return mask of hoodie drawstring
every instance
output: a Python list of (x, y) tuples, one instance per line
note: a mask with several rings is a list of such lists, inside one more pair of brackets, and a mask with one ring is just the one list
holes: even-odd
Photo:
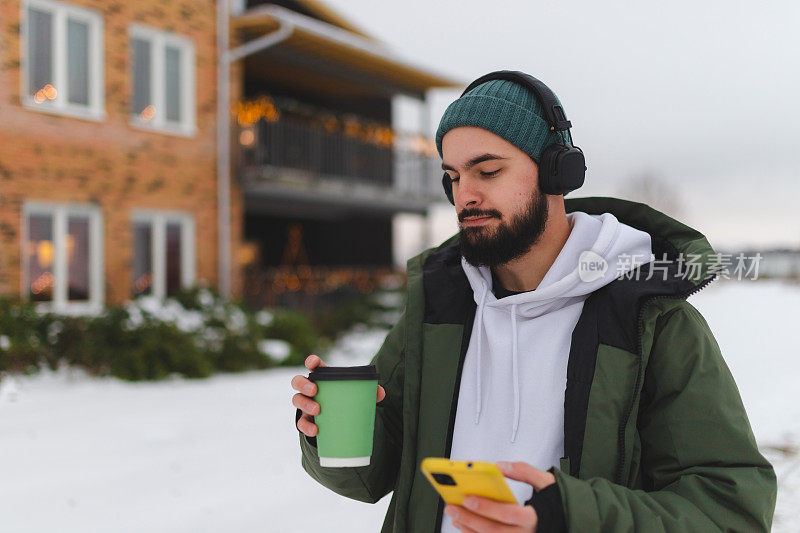
[[(517, 321), (517, 304), (512, 304), (511, 309), (512, 345), (512, 375), (514, 398), (514, 410), (511, 442), (515, 442), (520, 420), (520, 390), (519, 375)], [(476, 364), (476, 385), (477, 397), (476, 402), (475, 425), (479, 423), (482, 403), (481, 380), (482, 352), (483, 339), (479, 338), (477, 343)], [(477, 331), (482, 334), (484, 308), (485, 308), (486, 297), (489, 291), (488, 286), (484, 283), (482, 292), (477, 311)]]
[(479, 423), (482, 399), (481, 390), (481, 371), (482, 349), (483, 341), (481, 337), (483, 333), (483, 313), (487, 294), (489, 290), (488, 285), (484, 282), (482, 286), (483, 290), (477, 311), (478, 317), (477, 329), (479, 336), (477, 346), (477, 367), (476, 374), (477, 388), (477, 396), (475, 420), (476, 425)]
[(514, 418), (511, 439), (511, 443), (515, 442), (520, 418), (520, 398), (518, 368), (518, 352), (517, 323), (516, 316), (517, 304), (513, 304), (511, 307), (512, 344), (512, 376), (514, 395)]

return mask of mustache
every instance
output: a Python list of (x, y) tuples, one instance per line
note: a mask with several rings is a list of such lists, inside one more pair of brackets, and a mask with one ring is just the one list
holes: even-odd
[(458, 218), (459, 222), (463, 222), (467, 217), (486, 217), (501, 218), (501, 214), (495, 210), (482, 211), (477, 209), (464, 209), (458, 214)]

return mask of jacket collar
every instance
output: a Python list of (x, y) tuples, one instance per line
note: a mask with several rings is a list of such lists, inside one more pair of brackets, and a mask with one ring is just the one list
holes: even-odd
[(686, 261), (694, 257), (699, 267), (693, 270), (690, 280), (698, 285), (714, 274), (714, 264), (718, 261), (717, 255), (704, 235), (694, 229), (643, 203), (608, 197), (583, 197), (565, 199), (565, 212), (581, 211), (597, 215), (607, 212), (611, 213), (621, 222), (650, 234), (656, 260), (662, 260), (665, 253), (667, 260), (678, 261), (680, 256)]
[[(661, 284), (657, 283), (659, 276), (653, 276), (648, 284), (650, 292), (679, 296), (697, 290), (714, 278), (718, 257), (705, 236), (698, 231), (642, 203), (610, 197), (584, 197), (564, 199), (566, 212), (581, 211), (591, 214), (611, 213), (621, 222), (648, 233), (651, 237), (653, 254), (656, 260), (667, 266), (666, 259), (672, 279), (663, 279)], [(460, 264), (460, 250), (459, 235), (455, 234), (438, 246), (422, 253), (424, 277), (432, 282), (426, 282), (426, 295), (447, 296), (448, 301), (454, 295), (470, 288)], [(679, 279), (677, 273), (684, 265), (679, 264), (680, 260), (692, 262), (695, 266), (686, 269), (686, 275)], [(430, 313), (426, 301), (426, 316)]]

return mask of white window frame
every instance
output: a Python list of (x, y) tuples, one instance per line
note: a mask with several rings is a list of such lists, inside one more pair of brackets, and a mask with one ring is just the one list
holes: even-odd
[[(23, 204), (22, 215), (22, 277), (21, 296), (26, 301), (29, 297), (29, 281), (28, 218), (32, 215), (48, 215), (53, 217), (53, 234), (54, 254), (53, 273), (54, 277), (53, 298), (50, 302), (37, 302), (37, 309), (67, 314), (98, 314), (102, 312), (104, 303), (103, 217), (100, 209), (94, 205), (49, 202), (27, 201)], [(89, 301), (68, 301), (68, 269), (66, 249), (66, 237), (68, 229), (68, 218), (71, 214), (89, 218)]]
[[(151, 224), (151, 232), (152, 286), (151, 295), (163, 300), (166, 296), (166, 228), (168, 223), (179, 223), (181, 228), (181, 286), (185, 288), (190, 287), (195, 283), (196, 275), (195, 238), (195, 227), (194, 216), (189, 212), (140, 209), (135, 209), (132, 215), (131, 227), (138, 222), (143, 222)], [(137, 253), (134, 248), (133, 253)]]
[[(97, 11), (54, 0), (23, 0), (21, 4), (20, 49), (21, 57), (20, 61), (21, 101), (26, 108), (41, 112), (68, 116), (102, 122), (106, 117), (104, 94), (104, 53), (103, 44), (104, 26), (102, 17)], [(28, 8), (51, 12), (53, 19), (53, 66), (53, 85), (57, 91), (56, 99), (38, 104), (34, 101), (29, 84), (28, 59)], [(67, 18), (73, 18), (88, 23), (89, 31), (89, 58), (90, 68), (88, 84), (89, 96), (88, 106), (68, 102), (67, 63)]]
[[(190, 137), (197, 133), (196, 120), (196, 59), (194, 43), (187, 37), (137, 23), (129, 24), (128, 41), (129, 50), (133, 51), (132, 42), (134, 38), (149, 41), (151, 46), (150, 78), (151, 82), (151, 100), (156, 110), (155, 116), (147, 121), (141, 119), (138, 115), (130, 113), (130, 125), (138, 129), (161, 132), (174, 135)], [(164, 71), (165, 51), (168, 44), (181, 50), (181, 70), (182, 92), (180, 100), (182, 123), (170, 122), (166, 120), (165, 105), (165, 86)], [(129, 68), (130, 88), (128, 102), (133, 102), (134, 67), (131, 61)], [(132, 58), (131, 52), (128, 59)]]

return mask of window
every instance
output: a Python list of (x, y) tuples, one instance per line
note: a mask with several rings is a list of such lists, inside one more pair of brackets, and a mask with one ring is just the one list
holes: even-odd
[(52, 0), (25, 0), (22, 4), (22, 101), (27, 107), (46, 112), (63, 114), (101, 121), (105, 116), (103, 82), (103, 48), (102, 43), (103, 25), (101, 16), (95, 11)]
[(29, 202), (23, 206), (23, 297), (42, 303), (58, 312), (77, 311), (94, 312), (102, 309), (103, 299), (102, 230), (102, 217), (98, 208), (91, 206)]
[(195, 58), (194, 47), (191, 41), (183, 37), (137, 24), (130, 26), (129, 34), (130, 38), (131, 86), (130, 107), (131, 123), (135, 126), (182, 135), (194, 135), (196, 130), (195, 121)]
[(161, 298), (175, 294), (179, 289), (193, 284), (195, 277), (194, 224), (191, 215), (179, 213), (140, 210), (133, 213), (134, 250), (132, 266), (132, 286), (131, 290), (133, 297), (144, 295), (153, 295)]

